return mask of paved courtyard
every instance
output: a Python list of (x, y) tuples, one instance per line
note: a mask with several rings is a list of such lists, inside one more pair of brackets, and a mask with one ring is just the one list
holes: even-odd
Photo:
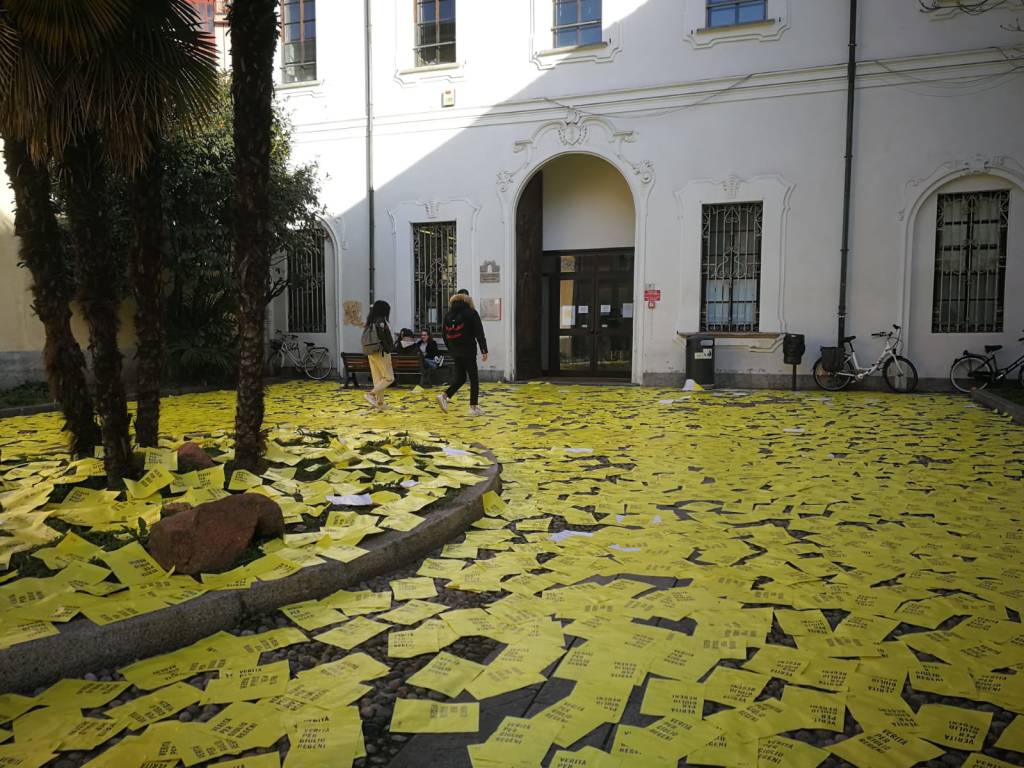
[[(397, 390), (386, 413), (369, 412), (359, 393), (303, 381), (270, 388), (267, 423), (283, 430), (422, 430), (492, 449), (503, 465), (503, 492), (487, 498), (486, 515), (470, 532), (408, 569), (310, 604), (264, 616), (167, 657), (85, 676), (26, 696), (0, 697), (0, 766), (166, 766), (222, 763), (233, 768), (330, 765), (599, 767), (718, 766), (1004, 766), (1024, 763), (1024, 430), (962, 398), (853, 392), (827, 398), (819, 392), (688, 393), (627, 387), (484, 386), (485, 417), (469, 417), (458, 398), (448, 416), (438, 412), (429, 393)], [(232, 424), (231, 392), (167, 398), (161, 425), (171, 447), (190, 437), (216, 441)], [(56, 415), (0, 420), (4, 466), (15, 456), (40, 460), (61, 443)], [(163, 680), (157, 670), (187, 660), (197, 673)]]

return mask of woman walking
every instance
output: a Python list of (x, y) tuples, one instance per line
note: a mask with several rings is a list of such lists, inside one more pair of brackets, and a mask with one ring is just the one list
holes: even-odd
[(391, 353), (394, 349), (394, 338), (388, 324), (390, 305), (385, 301), (379, 300), (374, 302), (367, 317), (361, 339), (363, 351), (367, 356), (373, 382), (373, 387), (370, 392), (364, 394), (365, 399), (376, 409), (382, 410), (386, 408), (383, 391), (394, 382), (394, 376), (391, 359)]
[(483, 412), (478, 405), (479, 381), (476, 354), (478, 345), (484, 362), (488, 359), (487, 344), (480, 317), (467, 290), (463, 289), (450, 298), (449, 310), (444, 319), (443, 333), (448, 349), (454, 360), (454, 380), (445, 393), (438, 395), (437, 399), (441, 410), (447, 412), (450, 398), (454, 396), (468, 378), (470, 383), (470, 414), (481, 416)]

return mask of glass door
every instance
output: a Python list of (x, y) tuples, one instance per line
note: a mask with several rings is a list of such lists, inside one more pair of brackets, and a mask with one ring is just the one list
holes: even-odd
[(632, 251), (599, 251), (546, 254), (551, 288), (552, 305), (550, 374), (565, 376), (610, 377), (629, 377), (631, 370), (633, 311)]

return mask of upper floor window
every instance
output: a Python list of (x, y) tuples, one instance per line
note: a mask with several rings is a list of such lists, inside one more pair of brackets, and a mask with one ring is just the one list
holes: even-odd
[(765, 21), (767, 0), (707, 0), (707, 13), (706, 24), (707, 28), (714, 28)]
[(1002, 190), (954, 194), (939, 194), (937, 205), (935, 269), (934, 275), (932, 333), (951, 333), (1002, 332), (1003, 324), (1009, 202), (1009, 191)]
[(414, 49), (416, 66), (426, 66), (449, 63), (454, 63), (456, 59), (455, 30), (455, 0), (416, 0), (416, 33)]
[(746, 332), (759, 330), (759, 306), (763, 203), (750, 203), (703, 205), (702, 213), (702, 290), (700, 331)]
[(283, 40), (283, 52), (282, 83), (308, 82), (316, 80), (316, 41), (315, 0), (282, 0)]
[(215, 20), (218, 13), (218, 7), (219, 3), (214, 0), (188, 0), (198, 18), (197, 28), (206, 34), (213, 35), (215, 30)]
[(554, 47), (559, 48), (600, 43), (602, 38), (601, 0), (554, 0), (554, 23), (553, 27)]

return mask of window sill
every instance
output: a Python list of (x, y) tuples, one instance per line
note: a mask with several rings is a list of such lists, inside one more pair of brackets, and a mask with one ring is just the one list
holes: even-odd
[(427, 74), (435, 72), (440, 72), (456, 70), (462, 67), (462, 63), (457, 62), (448, 63), (407, 68), (398, 71), (398, 75), (408, 75)]
[(783, 334), (772, 332), (761, 332), (747, 331), (743, 332), (699, 331), (677, 331), (676, 334), (683, 338), (699, 334), (708, 335), (714, 338), (733, 339), (761, 339), (778, 337)]
[(539, 51), (535, 55), (539, 57), (546, 57), (561, 56), (570, 54), (600, 50), (608, 47), (608, 41), (600, 41), (602, 42), (583, 45), (567, 46)]
[(314, 88), (322, 86), (322, 80), (316, 80), (286, 83), (277, 83), (275, 86), (275, 90), (297, 90), (305, 88)]
[(753, 29), (770, 27), (778, 23), (779, 19), (764, 19), (766, 20), (727, 25), (700, 28), (693, 31), (694, 34), (703, 35), (717, 33), (727, 33), (733, 31), (744, 31)]

